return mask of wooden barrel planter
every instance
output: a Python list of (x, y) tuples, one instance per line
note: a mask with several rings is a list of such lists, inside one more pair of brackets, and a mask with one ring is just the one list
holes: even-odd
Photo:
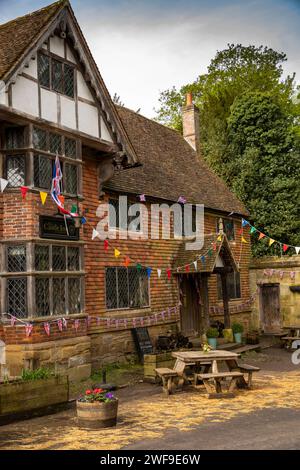
[(118, 402), (118, 398), (106, 403), (97, 401), (88, 403), (89, 402), (83, 402), (77, 401), (77, 411), (78, 425), (82, 427), (94, 429), (98, 429), (110, 427), (115, 426), (117, 422)]

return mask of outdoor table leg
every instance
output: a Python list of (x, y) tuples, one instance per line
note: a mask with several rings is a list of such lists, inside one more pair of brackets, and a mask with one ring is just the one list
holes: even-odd
[[(230, 371), (238, 370), (239, 372), (239, 367), (237, 361), (234, 359), (230, 359), (232, 360), (227, 360), (225, 361)], [(238, 378), (236, 382), (238, 388), (245, 389), (243, 388), (248, 388), (248, 386), (244, 376), (239, 378)]]

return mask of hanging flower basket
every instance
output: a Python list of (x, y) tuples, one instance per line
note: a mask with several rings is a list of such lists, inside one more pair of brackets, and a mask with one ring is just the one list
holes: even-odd
[(86, 390), (85, 394), (79, 397), (76, 403), (77, 410), (78, 426), (87, 428), (98, 429), (115, 426), (117, 422), (118, 400), (113, 394), (102, 389), (96, 389), (92, 390)]

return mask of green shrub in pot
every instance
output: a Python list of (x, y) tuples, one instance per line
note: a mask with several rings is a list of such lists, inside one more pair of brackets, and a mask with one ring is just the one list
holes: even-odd
[(236, 344), (237, 343), (241, 344), (242, 342), (242, 334), (244, 330), (244, 329), (243, 325), (239, 323), (233, 323), (232, 325), (232, 329), (234, 336)]
[(217, 347), (217, 339), (219, 336), (219, 332), (217, 328), (210, 327), (206, 332), (206, 336), (209, 344), (213, 349), (216, 349)]

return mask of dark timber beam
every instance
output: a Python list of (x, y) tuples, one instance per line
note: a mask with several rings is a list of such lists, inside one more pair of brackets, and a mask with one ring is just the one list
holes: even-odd
[(229, 302), (228, 292), (227, 285), (227, 276), (226, 272), (222, 272), (221, 274), (222, 292), (223, 301), (224, 317), (224, 325), (225, 329), (231, 328), (230, 327), (230, 323)]

